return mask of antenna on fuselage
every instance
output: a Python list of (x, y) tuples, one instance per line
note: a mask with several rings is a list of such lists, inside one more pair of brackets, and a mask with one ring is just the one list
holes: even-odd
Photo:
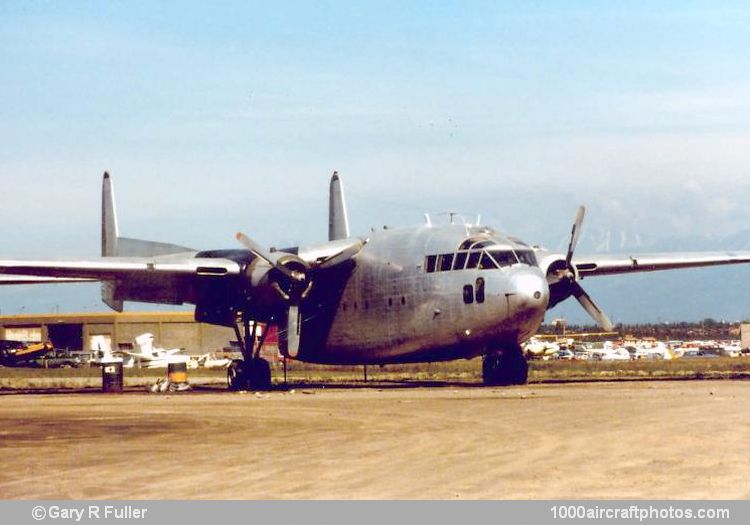
[(425, 213), (424, 216), (425, 222), (427, 227), (432, 227), (432, 224), (430, 216), (428, 213)]

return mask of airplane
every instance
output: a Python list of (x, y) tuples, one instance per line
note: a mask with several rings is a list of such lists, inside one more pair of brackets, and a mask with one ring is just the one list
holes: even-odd
[(125, 350), (119, 350), (120, 353), (129, 358), (125, 366), (129, 367), (136, 366), (143, 368), (166, 368), (171, 363), (183, 362), (186, 363), (190, 360), (188, 356), (180, 353), (182, 349), (176, 348), (172, 349), (154, 348), (154, 335), (150, 333), (142, 333), (133, 340), (139, 348), (139, 352), (132, 352)]
[(279, 350), (285, 357), (313, 363), (351, 365), (443, 361), (483, 356), (482, 374), (485, 385), (510, 385), (527, 383), (528, 367), (521, 345), (537, 331), (548, 309), (573, 296), (604, 331), (612, 331), (612, 323), (581, 286), (581, 279), (600, 276), (750, 262), (750, 252), (713, 252), (574, 256), (586, 208), (579, 207), (565, 253), (554, 253), (483, 225), (450, 220), (445, 224), (433, 224), (428, 215), (423, 225), (374, 231), (360, 237), (350, 235), (342, 178), (334, 171), (329, 187), (328, 241), (316, 245), (277, 249), (264, 247), (240, 232), (235, 236), (243, 249), (196, 250), (173, 244), (121, 237), (118, 228), (112, 179), (105, 171), (102, 184), (101, 258), (54, 260), (0, 260), (0, 272), (10, 282), (101, 280), (103, 302), (121, 312), (125, 301), (194, 305), (196, 321), (232, 327), (241, 343), (243, 358), (234, 360), (227, 369), (228, 388), (260, 390), (271, 388), (270, 364), (259, 356), (264, 336), (256, 341), (255, 322), (279, 326)]

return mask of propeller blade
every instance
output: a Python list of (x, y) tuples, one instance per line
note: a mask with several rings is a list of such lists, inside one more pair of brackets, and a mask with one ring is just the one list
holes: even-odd
[(596, 322), (604, 331), (612, 331), (614, 327), (609, 319), (603, 312), (594, 302), (577, 281), (573, 281), (571, 284), (573, 294), (584, 309)]
[(298, 276), (283, 265), (278, 264), (272, 260), (270, 254), (258, 244), (240, 231), (236, 235), (236, 239), (252, 253), (280, 271), (285, 274), (288, 278), (298, 280)]
[(293, 358), (297, 356), (299, 349), (301, 326), (301, 318), (298, 305), (290, 305), (287, 314), (287, 325), (285, 341), (286, 341), (286, 355)]
[(346, 261), (358, 253), (363, 247), (365, 243), (361, 240), (358, 240), (341, 251), (325, 259), (318, 264), (316, 268), (323, 269), (330, 268)]
[(571, 231), (571, 237), (566, 257), (566, 262), (569, 267), (577, 242), (580, 236), (581, 228), (583, 220), (585, 213), (585, 206), (580, 206), (577, 212), (576, 218)]

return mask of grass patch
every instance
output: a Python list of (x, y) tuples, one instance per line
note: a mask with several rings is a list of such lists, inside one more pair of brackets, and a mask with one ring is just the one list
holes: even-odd
[[(711, 379), (737, 379), (750, 378), (750, 359), (721, 357), (709, 359), (614, 361), (530, 361), (529, 383), (585, 381)], [(445, 382), (481, 384), (481, 358), (440, 363), (426, 363), (402, 365), (367, 366), (368, 380), (374, 385), (380, 382), (436, 383)], [(75, 389), (101, 388), (101, 371), (98, 367), (73, 369), (0, 368), (0, 390)], [(361, 385), (364, 379), (363, 366), (323, 366), (289, 361), (288, 368), (288, 382), (306, 384)], [(124, 370), (125, 388), (144, 387), (167, 375), (166, 369), (133, 369)], [(225, 369), (199, 369), (187, 371), (190, 383), (196, 385), (225, 385)], [(271, 369), (275, 382), (283, 382), (283, 367), (275, 363)]]

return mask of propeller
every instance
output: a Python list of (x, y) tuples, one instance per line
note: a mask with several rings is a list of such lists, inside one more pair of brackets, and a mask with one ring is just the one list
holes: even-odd
[(273, 260), (268, 252), (254, 241), (240, 231), (236, 235), (236, 239), (252, 253), (280, 271), (289, 278), (298, 281), (304, 280), (305, 276), (304, 272), (290, 269), (283, 265)]
[(286, 320), (280, 320), (281, 325), (286, 325), (286, 331), (282, 332), (286, 355), (296, 357), (299, 349), (302, 320), (299, 307), (301, 303), (308, 295), (312, 286), (316, 271), (332, 268), (348, 260), (357, 254), (368, 240), (354, 239), (340, 250), (311, 265), (295, 255), (282, 252), (274, 253), (270, 252), (243, 233), (237, 232), (236, 239), (254, 255), (265, 262), (280, 273), (268, 276), (270, 286), (281, 300), (286, 304)]
[(565, 260), (565, 265), (554, 272), (558, 282), (564, 282), (570, 292), (576, 299), (583, 308), (602, 329), (606, 331), (611, 331), (613, 327), (612, 323), (604, 313), (586, 292), (577, 280), (577, 273), (572, 263), (572, 258), (580, 236), (582, 224), (585, 214), (585, 206), (580, 206), (577, 212), (576, 218), (571, 230), (571, 236)]

